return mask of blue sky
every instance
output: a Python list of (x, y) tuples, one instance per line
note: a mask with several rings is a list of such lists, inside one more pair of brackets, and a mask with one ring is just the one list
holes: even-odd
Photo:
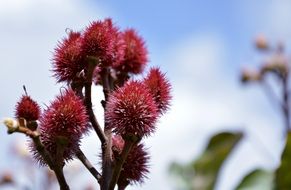
[[(159, 129), (154, 136), (146, 140), (152, 156), (150, 177), (142, 187), (134, 186), (130, 189), (174, 189), (174, 184), (169, 182), (167, 171), (168, 164), (174, 160), (186, 162), (198, 155), (210, 135), (220, 130), (243, 130), (246, 134), (245, 139), (232, 154), (232, 156), (225, 165), (217, 186), (218, 190), (227, 190), (232, 188), (242, 175), (257, 166), (268, 168), (274, 168), (278, 164), (283, 143), (280, 117), (269, 103), (263, 93), (256, 86), (242, 87), (239, 83), (239, 71), (243, 65), (254, 67), (260, 62), (262, 57), (254, 50), (253, 40), (256, 35), (262, 33), (272, 42), (283, 40), (290, 48), (291, 28), (290, 22), (291, 16), (291, 2), (287, 0), (276, 0), (212, 1), (208, 0), (192, 1), (188, 0), (174, 1), (127, 1), (35, 0), (0, 0), (0, 72), (1, 103), (0, 117), (12, 116), (15, 103), (22, 93), (22, 84), (26, 85), (29, 92), (39, 102), (48, 104), (59, 91), (59, 86), (51, 76), (50, 67), (50, 62), (56, 42), (64, 36), (66, 28), (79, 30), (87, 26), (90, 21), (110, 16), (121, 28), (134, 27), (144, 38), (149, 49), (150, 65), (160, 66), (166, 73), (173, 85), (173, 99), (172, 108), (169, 112), (159, 123)], [(83, 149), (94, 163), (98, 162), (96, 156), (98, 152), (91, 149), (95, 147), (96, 141), (94, 134), (84, 140)], [(8, 159), (6, 148), (11, 141), (21, 137), (19, 135), (7, 136), (4, 130), (0, 130), (1, 146), (0, 158)], [(103, 114), (98, 108), (98, 99), (95, 99), (97, 114)], [(7, 169), (7, 164), (1, 161), (0, 168)], [(248, 155), (253, 155), (251, 160)], [(234, 175), (233, 170), (238, 171)]]

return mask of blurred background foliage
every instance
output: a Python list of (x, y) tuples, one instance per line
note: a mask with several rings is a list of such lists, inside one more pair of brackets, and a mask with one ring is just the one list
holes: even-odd
[(242, 133), (235, 133), (223, 132), (225, 133), (220, 133), (213, 136), (210, 140), (206, 148), (200, 157), (194, 161), (188, 164), (184, 165), (179, 164), (174, 162), (170, 167), (170, 171), (175, 175), (174, 179), (177, 180), (178, 178), (179, 189), (201, 189), (209, 190), (214, 188), (216, 180), (218, 177), (220, 169), (224, 161), (242, 137)]
[[(176, 189), (193, 190), (210, 190), (215, 189), (215, 184), (218, 178), (221, 167), (232, 151), (243, 137), (243, 133), (238, 133), (223, 132), (214, 135), (209, 141), (207, 146), (199, 158), (187, 164), (181, 164), (174, 162), (171, 165), (169, 169), (173, 179), (177, 185)], [(282, 156), (280, 165), (276, 171), (267, 171), (263, 169), (255, 169), (245, 176), (235, 189), (238, 190), (270, 190), (274, 189), (279, 190), (288, 190), (291, 186), (291, 146), (291, 133), (288, 133), (286, 145)], [(253, 155), (248, 155), (251, 160)]]

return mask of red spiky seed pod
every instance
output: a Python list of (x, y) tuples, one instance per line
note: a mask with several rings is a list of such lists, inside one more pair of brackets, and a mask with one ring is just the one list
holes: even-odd
[(83, 56), (92, 56), (96, 57), (101, 60), (101, 63), (104, 64), (104, 60), (107, 60), (111, 55), (112, 57), (113, 47), (113, 37), (117, 30), (113, 25), (110, 19), (106, 19), (105, 21), (96, 21), (91, 23), (86, 29), (84, 33), (84, 37), (82, 43), (82, 52)]
[(155, 125), (157, 118), (157, 110), (156, 105), (151, 95), (143, 84), (139, 82), (135, 81), (128, 81), (124, 86), (119, 88), (112, 93), (109, 97), (108, 101), (106, 105), (105, 113), (106, 127), (113, 129), (113, 131), (122, 136), (126, 134), (133, 134), (141, 138), (141, 137), (150, 135), (155, 129)]
[(143, 40), (137, 33), (134, 29), (126, 29), (122, 34), (125, 45), (125, 49), (123, 61), (122, 61), (118, 64), (113, 65), (115, 69), (121, 72), (131, 73), (136, 74), (142, 73), (146, 64), (148, 60), (147, 55), (148, 54), (147, 50), (145, 46), (145, 42)]
[[(46, 149), (54, 160), (58, 159), (56, 156), (57, 152), (58, 140), (63, 139), (66, 145), (63, 150), (63, 162), (72, 159), (76, 150), (78, 149), (81, 137), (89, 130), (87, 125), (88, 119), (85, 108), (81, 99), (70, 89), (64, 92), (64, 94), (57, 96), (55, 100), (51, 104), (44, 112), (40, 119), (39, 130), (41, 134), (41, 141)], [(46, 164), (34, 147), (33, 146), (32, 150), (36, 158), (42, 166)]]
[(119, 187), (126, 183), (143, 183), (146, 176), (149, 171), (148, 168), (149, 156), (144, 147), (143, 144), (138, 144), (140, 145), (135, 145), (131, 150), (125, 162), (121, 171), (120, 176), (117, 183)]
[(157, 105), (158, 111), (161, 114), (165, 113), (169, 108), (170, 104), (171, 97), (170, 93), (171, 89), (171, 86), (165, 75), (165, 74), (162, 73), (159, 68), (151, 68), (147, 76), (144, 80), (144, 83), (147, 88), (148, 88), (154, 99)]
[(38, 104), (29, 96), (27, 95), (23, 95), (20, 100), (16, 105), (15, 110), (15, 117), (18, 118), (23, 118), (28, 121), (31, 121), (38, 120), (40, 116), (40, 108)]
[(53, 58), (53, 67), (54, 77), (56, 77), (59, 83), (64, 81), (69, 82), (79, 80), (79, 74), (85, 67), (84, 61), (82, 56), (81, 53), (81, 48), (82, 36), (80, 32), (75, 32), (71, 31), (68, 33), (68, 37), (59, 42), (56, 48), (55, 47), (55, 52)]
[(103, 60), (102, 61), (102, 65), (107, 66), (118, 65), (123, 60), (124, 56), (125, 45), (122, 34), (119, 30), (119, 28), (115, 26), (112, 22), (112, 19), (108, 18), (104, 20), (104, 25), (107, 25), (107, 27), (111, 35), (112, 45), (112, 49), (111, 54), (110, 54)]
[[(146, 174), (149, 172), (148, 169), (149, 156), (145, 149), (143, 144), (137, 144), (139, 145), (134, 145), (130, 151), (127, 158), (124, 163), (117, 183), (120, 188), (122, 187), (126, 187), (128, 184), (133, 183), (142, 183), (146, 177)], [(112, 137), (112, 148), (114, 153), (114, 157), (116, 160), (120, 157), (122, 150), (124, 146), (124, 140), (119, 136), (117, 135)]]

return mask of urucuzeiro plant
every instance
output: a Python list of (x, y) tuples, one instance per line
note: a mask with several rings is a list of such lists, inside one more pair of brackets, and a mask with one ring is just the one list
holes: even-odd
[[(131, 78), (136, 75), (142, 74), (147, 70), (148, 56), (145, 42), (134, 29), (127, 29), (123, 31), (109, 18), (92, 22), (82, 31), (68, 31), (66, 36), (56, 45), (52, 60), (52, 72), (58, 83), (63, 83), (64, 87), (60, 90), (60, 94), (42, 109), (28, 94), (24, 88), (25, 93), (16, 104), (15, 111), (15, 117), (5, 119), (4, 123), (7, 127), (9, 135), (16, 132), (26, 134), (29, 138), (30, 150), (36, 162), (43, 167), (48, 167), (55, 173), (61, 190), (66, 190), (70, 189), (63, 172), (63, 167), (73, 159), (79, 159), (100, 185), (100, 190), (113, 190), (117, 185), (120, 190), (126, 189), (127, 185), (145, 182), (149, 170), (149, 155), (144, 145), (144, 139), (150, 136), (156, 131), (158, 119), (169, 109), (171, 97), (171, 86), (164, 73), (158, 68), (150, 68), (144, 78), (135, 80)], [(91, 129), (95, 131), (101, 143), (101, 171), (97, 170), (90, 162), (80, 148), (81, 140)], [(92, 100), (95, 94), (91, 97), (91, 89), (94, 85), (103, 87), (104, 99), (100, 102), (104, 110), (104, 127), (100, 125), (92, 107)]]

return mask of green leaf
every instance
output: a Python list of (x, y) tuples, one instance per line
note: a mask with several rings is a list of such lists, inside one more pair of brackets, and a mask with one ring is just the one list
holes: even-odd
[(275, 178), (275, 189), (278, 190), (290, 190), (291, 188), (291, 132), (289, 132), (287, 136), (287, 140), (283, 153), (281, 157), (281, 164), (277, 170), (276, 169)]
[(272, 190), (273, 184), (274, 173), (272, 172), (259, 169), (255, 169), (257, 170), (254, 170), (244, 177), (244, 178), (241, 182), (235, 189), (238, 190)]
[(213, 136), (209, 142), (205, 152), (193, 163), (193, 168), (194, 166), (195, 173), (193, 181), (193, 189), (206, 190), (210, 190), (214, 189), (214, 186), (216, 182), (217, 176), (222, 165), (224, 161), (228, 156), (235, 146), (238, 143), (242, 136), (241, 132), (236, 134), (225, 132)]
[(217, 179), (219, 171), (224, 161), (242, 137), (242, 133), (233, 133), (225, 132), (217, 134), (211, 138), (206, 148), (204, 153), (195, 161), (189, 164), (185, 165), (180, 165), (176, 163), (172, 164), (171, 169), (172, 173), (176, 175), (180, 181), (178, 181), (180, 186), (184, 186), (182, 189), (213, 190)]

